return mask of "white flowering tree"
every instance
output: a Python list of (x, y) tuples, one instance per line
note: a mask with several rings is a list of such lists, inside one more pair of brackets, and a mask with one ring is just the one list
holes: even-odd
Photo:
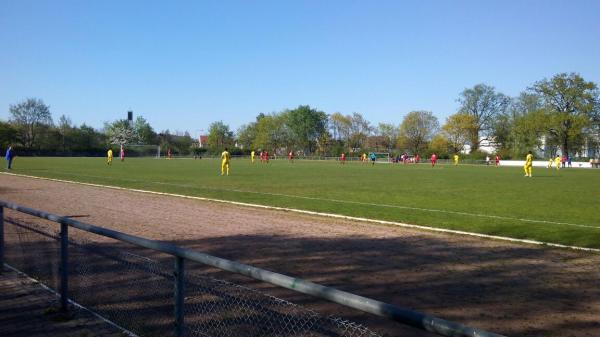
[(110, 144), (118, 145), (123, 146), (129, 144), (136, 144), (139, 142), (139, 138), (138, 134), (128, 121), (123, 119), (124, 120), (119, 120), (112, 123), (105, 123), (105, 132), (109, 140)]

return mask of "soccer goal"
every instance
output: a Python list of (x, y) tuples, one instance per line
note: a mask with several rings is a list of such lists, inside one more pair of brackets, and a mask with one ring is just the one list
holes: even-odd
[(387, 163), (391, 162), (391, 160), (390, 153), (379, 152), (375, 152), (377, 153), (374, 153), (376, 157), (376, 162), (379, 163)]
[(160, 158), (161, 154), (160, 152), (161, 150), (160, 145), (146, 144), (127, 144), (123, 146), (126, 152), (126, 156), (141, 157), (151, 157)]

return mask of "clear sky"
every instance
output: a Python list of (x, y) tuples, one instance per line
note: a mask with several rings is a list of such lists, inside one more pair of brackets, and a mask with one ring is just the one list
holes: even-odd
[(29, 97), (41, 98), (49, 105), (55, 121), (64, 113), (77, 125), (84, 123), (99, 128), (107, 121), (125, 118), (128, 108), (145, 117), (156, 130), (188, 131), (195, 137), (212, 122), (222, 120), (235, 130), (241, 125), (254, 120), (257, 114), (273, 112), (306, 104), (326, 112), (361, 113), (374, 124), (381, 122), (400, 123), (404, 115), (413, 110), (431, 110), (442, 122), (459, 107), (456, 100), (463, 89), (483, 82), (512, 97), (535, 82), (561, 72), (577, 72), (587, 80), (600, 83), (600, 1), (503, 0), (499, 1), (379, 1), (289, 0), (261, 1), (171, 1), (89, 0), (60, 1), (0, 0), (0, 119), (7, 120), (9, 106)]

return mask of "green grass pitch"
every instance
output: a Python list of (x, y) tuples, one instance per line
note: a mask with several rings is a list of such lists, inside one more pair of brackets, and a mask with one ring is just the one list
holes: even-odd
[(556, 169), (534, 168), (533, 178), (526, 178), (521, 167), (505, 167), (458, 165), (442, 165), (432, 168), (426, 163), (415, 165), (387, 164), (365, 165), (355, 162), (342, 165), (334, 161), (296, 161), (292, 164), (286, 160), (272, 161), (268, 164), (250, 163), (249, 159), (232, 159), (231, 176), (220, 176), (220, 160), (127, 158), (124, 163), (116, 159), (111, 167), (107, 166), (104, 158), (41, 158), (19, 157), (15, 162), (13, 173), (204, 197), (392, 221), (523, 239), (530, 239), (583, 247), (600, 248), (600, 170), (582, 169)]

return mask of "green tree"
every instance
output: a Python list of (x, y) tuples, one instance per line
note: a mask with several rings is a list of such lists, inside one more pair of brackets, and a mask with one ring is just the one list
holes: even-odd
[(324, 112), (313, 109), (307, 105), (301, 105), (295, 109), (287, 111), (286, 116), (287, 127), (291, 130), (294, 138), (294, 145), (303, 149), (305, 153), (312, 153), (317, 141), (326, 130), (327, 120), (327, 116)]
[(178, 135), (172, 136), (171, 141), (171, 145), (173, 146), (173, 150), (174, 152), (182, 155), (186, 155), (190, 153), (192, 149), (192, 146), (194, 141), (193, 139), (188, 132), (186, 132), (182, 135)]
[(18, 104), (9, 106), (9, 112), (11, 116), (10, 121), (15, 127), (18, 132), (22, 143), (26, 149), (32, 149), (36, 143), (37, 138), (40, 132), (46, 126), (52, 125), (52, 119), (49, 106), (45, 105), (41, 99), (31, 98), (27, 98), (26, 100)]
[(5, 150), (8, 146), (12, 144), (16, 141), (18, 132), (17, 131), (11, 124), (4, 122), (0, 121), (0, 146), (2, 150)]
[(257, 136), (257, 122), (250, 122), (252, 123), (242, 125), (237, 131), (236, 136), (237, 134), (237, 139), (238, 143), (242, 148), (247, 149), (253, 149), (253, 144)]
[[(513, 132), (516, 136), (512, 137), (512, 141), (515, 143), (513, 148), (520, 148), (520, 150), (514, 154), (521, 156), (526, 154), (534, 143), (538, 142), (540, 138), (540, 134), (538, 133), (539, 127), (529, 128), (535, 133), (527, 132), (529, 130), (518, 130), (518, 124), (523, 124), (523, 119), (531, 115), (539, 114), (543, 107), (542, 98), (538, 95), (525, 91), (520, 94), (515, 103), (511, 108), (511, 117), (514, 125), (513, 128)], [(535, 125), (542, 125), (541, 120), (535, 123)], [(520, 144), (524, 144), (526, 146), (521, 146)]]
[(157, 134), (151, 126), (144, 117), (138, 116), (133, 124), (134, 133), (135, 132), (137, 137), (137, 141), (141, 144), (155, 144), (157, 140)]
[(61, 115), (59, 119), (57, 128), (60, 135), (61, 141), (61, 146), (63, 153), (67, 151), (68, 143), (69, 143), (68, 139), (70, 135), (70, 133), (73, 128), (72, 122), (71, 122), (70, 118), (69, 118), (63, 114), (64, 115)]
[(473, 134), (478, 127), (476, 117), (470, 114), (462, 113), (458, 113), (448, 117), (442, 128), (444, 135), (448, 141), (449, 152), (454, 153), (458, 153), (464, 150), (465, 146), (471, 139)]
[(63, 139), (60, 128), (53, 126), (46, 125), (42, 125), (40, 128), (39, 136), (37, 139), (37, 143), (36, 150), (41, 151), (41, 153), (58, 153), (63, 152), (67, 149), (62, 147)]
[(585, 140), (587, 145), (590, 150), (589, 155), (595, 154), (597, 157), (600, 152), (600, 104), (598, 104), (597, 112), (594, 115), (592, 122), (592, 126), (590, 127)]
[(354, 112), (350, 117), (351, 122), (350, 127), (349, 142), (346, 144), (349, 148), (349, 150), (363, 148), (365, 144), (367, 138), (371, 133), (373, 129), (368, 121), (359, 113)]
[(432, 112), (428, 111), (413, 111), (405, 116), (400, 126), (398, 144), (400, 148), (405, 148), (414, 154), (422, 153), (423, 150), (426, 149), (433, 136), (439, 130), (439, 122)]
[(159, 144), (160, 147), (166, 151), (170, 148), (173, 143), (173, 134), (172, 136), (169, 130), (169, 129), (160, 132), (157, 136)]
[(377, 129), (377, 133), (386, 140), (386, 147), (390, 152), (393, 147), (395, 147), (398, 141), (399, 133), (399, 128), (389, 123), (379, 123)]
[(351, 131), (352, 124), (352, 120), (351, 116), (346, 116), (338, 112), (335, 112), (329, 116), (329, 124), (332, 135), (333, 140), (341, 142), (345, 147), (349, 147)]
[(279, 149), (285, 151), (294, 146), (295, 136), (292, 130), (288, 127), (289, 123), (288, 119), (289, 111), (285, 111), (281, 113), (275, 113), (267, 115), (263, 115), (257, 122), (256, 127), (256, 136), (253, 144), (253, 148), (256, 149), (268, 150), (274, 153)]
[(428, 145), (428, 151), (427, 155), (430, 155), (435, 152), (438, 158), (448, 158), (451, 145), (446, 135), (441, 133), (437, 133), (439, 134), (434, 135)]
[(324, 132), (317, 140), (316, 148), (316, 152), (317, 154), (322, 156), (326, 155), (331, 152), (331, 148), (334, 142), (335, 142), (332, 138), (331, 134), (328, 132)]
[(232, 146), (234, 141), (233, 134), (228, 125), (225, 124), (221, 121), (217, 121), (210, 124), (208, 134), (208, 144), (209, 148), (215, 152), (221, 151), (226, 147)]
[(482, 140), (491, 140), (494, 122), (499, 115), (505, 112), (510, 102), (510, 98), (502, 93), (497, 93), (494, 87), (483, 84), (476, 84), (473, 88), (465, 89), (460, 95), (458, 101), (460, 104), (459, 113), (471, 115), (473, 118), (475, 126), (471, 131), (469, 138), (472, 151), (478, 150)]
[(275, 148), (271, 138), (271, 131), (275, 126), (275, 121), (274, 123), (275, 115), (264, 115), (264, 114), (257, 118), (256, 127), (256, 133), (252, 145), (253, 148), (259, 150), (270, 149)]
[(584, 136), (584, 131), (592, 126), (595, 119), (598, 113), (598, 90), (595, 83), (585, 81), (580, 75), (573, 73), (570, 74), (562, 73), (555, 75), (551, 80), (545, 79), (536, 83), (529, 89), (540, 96), (544, 107), (545, 117), (545, 127), (548, 133), (557, 140), (560, 145), (563, 155), (568, 155), (573, 148), (580, 146)]
[(514, 120), (510, 114), (506, 113), (498, 116), (494, 122), (492, 128), (492, 143), (496, 148), (503, 149), (508, 148), (512, 142), (512, 139), (514, 127)]
[(70, 134), (72, 141), (72, 151), (78, 153), (100, 154), (104, 154), (105, 146), (108, 141), (106, 135), (83, 123), (79, 128), (73, 128)]
[(291, 124), (290, 119), (290, 111), (286, 110), (278, 114), (274, 114), (273, 127), (269, 134), (274, 147), (273, 146), (274, 152), (283, 155), (287, 154), (289, 150), (293, 150), (298, 148), (303, 150), (306, 154), (306, 151), (311, 151), (310, 146), (313, 141), (309, 139), (308, 148), (304, 148), (303, 140), (298, 138), (296, 133), (290, 126)]
[(544, 127), (545, 123), (542, 103), (540, 98), (537, 94), (528, 92), (522, 92), (519, 96), (513, 100), (506, 114), (503, 114), (495, 126), (494, 132), (496, 139), (502, 150), (506, 151), (511, 157), (523, 157), (527, 152), (533, 148), (544, 150), (542, 140), (545, 140), (546, 147), (553, 147), (553, 141), (546, 137), (547, 133)]

